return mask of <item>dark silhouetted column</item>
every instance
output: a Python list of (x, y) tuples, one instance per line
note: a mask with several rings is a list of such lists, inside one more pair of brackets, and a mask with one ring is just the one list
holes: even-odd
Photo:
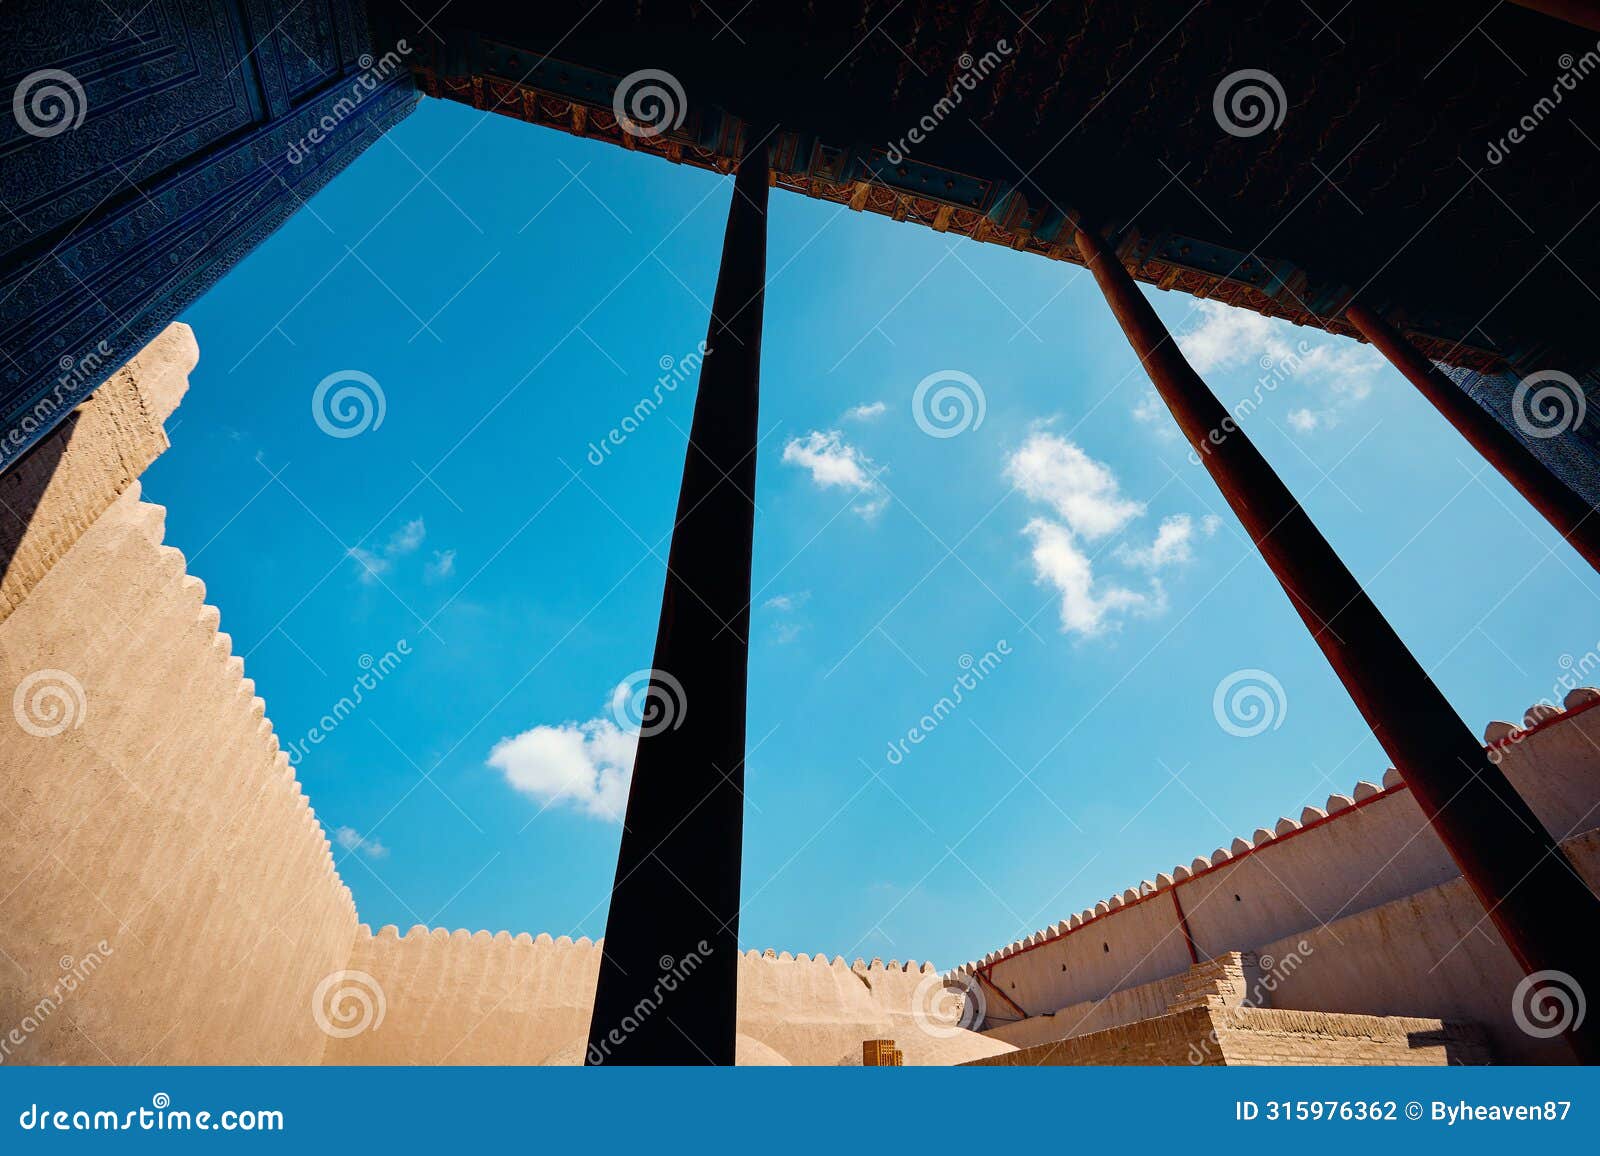
[(1369, 306), (1357, 301), (1344, 311), (1351, 324), (1379, 350), (1510, 484), (1514, 486), (1595, 569), (1600, 572), (1600, 514), (1559, 478), (1525, 445)]
[(1513, 0), (1520, 6), (1536, 11), (1581, 28), (1600, 31), (1600, 5), (1590, 0)]
[[(1600, 902), (1576, 874), (1562, 851), (1461, 720), (1264, 458), (1191, 367), (1122, 263), (1098, 235), (1079, 229), (1076, 244), (1155, 387), (1309, 629), (1521, 967), (1530, 974), (1555, 970), (1593, 999), (1600, 994), (1600, 971), (1587, 944), (1600, 921)], [(1583, 1063), (1600, 1062), (1600, 1038), (1592, 1015), (1566, 1036)]]
[(764, 294), (769, 167), (765, 142), (748, 144), (735, 180), (669, 555), (656, 647), (611, 900), (586, 1063), (733, 1065), (735, 1058), (736, 1010), (748, 650), (760, 355)]

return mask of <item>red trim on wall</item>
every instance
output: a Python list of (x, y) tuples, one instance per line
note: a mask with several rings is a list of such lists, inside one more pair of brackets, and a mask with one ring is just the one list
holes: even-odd
[(986, 984), (1007, 1003), (1023, 1020), (1031, 1017), (1014, 1001), (983, 971), (976, 971), (975, 975), (981, 982)]
[(987, 973), (1000, 964), (1081, 931), (1102, 920), (1156, 898), (1169, 890), (1176, 891), (1177, 888), (1241, 861), (1259, 851), (1321, 826), (1344, 815), (1361, 809), (1407, 788), (1403, 783), (1395, 787), (1388, 788), (1340, 810), (1265, 843), (1254, 845), (1249, 850), (1236, 854), (1219, 864), (1215, 864), (1182, 880), (1176, 880), (1170, 888), (1161, 888), (1147, 893), (1106, 912), (1096, 915), (1073, 928), (1052, 935), (1033, 944), (1025, 945), (1017, 951), (978, 970)]
[(1184, 936), (1192, 963), (1197, 964), (1201, 961), (1180, 900), (1175, 882), (1173, 887), (1166, 889), (1170, 892), (1180, 927)]
[(1516, 745), (1529, 735), (1545, 729), (1555, 724), (1566, 721), (1593, 708), (1600, 707), (1600, 699), (1593, 699), (1574, 708), (1564, 710), (1560, 713), (1542, 721), (1531, 728), (1517, 728), (1510, 736), (1491, 744), (1486, 744), (1486, 749), (1494, 749)]

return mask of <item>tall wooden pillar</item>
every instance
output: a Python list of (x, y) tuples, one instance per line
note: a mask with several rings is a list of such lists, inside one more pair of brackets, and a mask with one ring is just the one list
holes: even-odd
[(769, 165), (763, 142), (748, 145), (734, 185), (670, 550), (655, 652), (652, 688), (637, 752), (607, 924), (586, 1064), (734, 1064), (749, 622), (760, 355), (764, 295)]
[[(1587, 945), (1600, 921), (1600, 901), (1575, 873), (1562, 851), (1451, 707), (1277, 475), (1192, 368), (1121, 262), (1098, 235), (1080, 228), (1076, 244), (1155, 387), (1293, 604), (1523, 970), (1530, 973), (1552, 970), (1564, 973), (1592, 998), (1600, 993), (1600, 972)], [(1583, 1063), (1600, 1062), (1600, 1032), (1592, 1015), (1566, 1036)]]
[(1553, 474), (1541, 460), (1500, 422), (1445, 375), (1429, 359), (1365, 303), (1356, 300), (1344, 311), (1351, 324), (1389, 360), (1491, 465), (1497, 469), (1596, 570), (1600, 570), (1600, 513)]

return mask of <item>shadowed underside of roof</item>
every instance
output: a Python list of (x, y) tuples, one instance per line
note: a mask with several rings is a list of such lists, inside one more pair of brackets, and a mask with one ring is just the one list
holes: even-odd
[[(1077, 261), (1068, 221), (1076, 216), (1111, 235), (1139, 279), (1350, 335), (1341, 309), (1359, 291), (1441, 361), (1487, 369), (1504, 363), (1585, 372), (1596, 360), (1583, 336), (1600, 326), (1600, 295), (1586, 283), (1600, 253), (1600, 218), (1591, 199), (1600, 167), (1600, 65), (1595, 34), (1510, 4), (1489, 11), (1448, 4), (1313, 3), (1049, 2), (1020, 6), (971, 0), (833, 0), (712, 6), (687, 0), (551, 0), (513, 12), (497, 0), (456, 0), (424, 30), (401, 7), (390, 31), (411, 37), (411, 63), (424, 92), (725, 172), (760, 125), (777, 125), (776, 184), (794, 191), (1066, 261)], [(618, 79), (648, 68), (669, 73), (683, 91), (685, 116), (677, 127), (644, 140), (623, 131), (611, 106)], [(1252, 84), (1267, 100), (1269, 125), (1247, 135), (1227, 130), (1215, 103)]]

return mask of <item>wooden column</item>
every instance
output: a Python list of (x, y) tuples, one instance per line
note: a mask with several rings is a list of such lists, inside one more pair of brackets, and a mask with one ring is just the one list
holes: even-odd
[(769, 166), (764, 141), (748, 148), (735, 180), (670, 550), (655, 652), (650, 704), (638, 746), (606, 930), (586, 1064), (734, 1064), (736, 1009), (748, 650), (760, 355), (764, 294)]
[(1513, 485), (1596, 570), (1600, 572), (1600, 514), (1560, 479), (1516, 436), (1451, 380), (1375, 311), (1359, 300), (1347, 307), (1345, 314), (1355, 328), (1384, 355), (1502, 476)]
[[(1559, 847), (1451, 707), (1277, 475), (1193, 369), (1117, 257), (1098, 235), (1080, 228), (1076, 244), (1155, 387), (1317, 642), (1521, 967), (1529, 973), (1554, 969), (1571, 977), (1591, 999), (1600, 996), (1600, 973), (1589, 945), (1600, 918), (1600, 901), (1579, 878)], [(1566, 1036), (1583, 1063), (1600, 1062), (1600, 1017), (1591, 1016)]]

